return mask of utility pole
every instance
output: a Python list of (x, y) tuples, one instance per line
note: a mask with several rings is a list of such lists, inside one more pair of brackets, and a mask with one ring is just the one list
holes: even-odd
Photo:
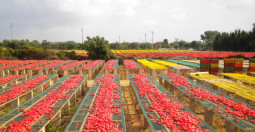
[(10, 24), (11, 34), (11, 41), (13, 37), (12, 32), (13, 32), (12, 29), (14, 26), (11, 22)]
[(84, 43), (83, 38), (83, 28), (81, 29), (82, 33), (82, 45)]
[(151, 30), (152, 36), (152, 49), (153, 47), (153, 36), (154, 32), (152, 31)]
[(145, 34), (145, 44), (146, 42), (146, 32)]

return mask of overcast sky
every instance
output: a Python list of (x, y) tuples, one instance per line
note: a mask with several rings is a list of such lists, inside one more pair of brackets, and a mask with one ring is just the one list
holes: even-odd
[(166, 38), (171, 42), (178, 38), (186, 41), (199, 40), (202, 33), (207, 30), (216, 30), (222, 32), (229, 32), (238, 29), (242, 29), (248, 31), (252, 30), (252, 23), (255, 23), (255, 0), (0, 0), (0, 42), (4, 39), (10, 39), (11, 36), (10, 23), (13, 23), (13, 39), (22, 39), (37, 40), (41, 41), (45, 39), (51, 41), (65, 41), (72, 40), (77, 42), (81, 42), (81, 29), (84, 28), (84, 39), (88, 36), (92, 37), (97, 35), (102, 36), (111, 42), (119, 41), (119, 35), (122, 41), (131, 42), (145, 42), (145, 32), (147, 35), (147, 41), (150, 42), (152, 37), (151, 31), (154, 31), (154, 42), (161, 41)]

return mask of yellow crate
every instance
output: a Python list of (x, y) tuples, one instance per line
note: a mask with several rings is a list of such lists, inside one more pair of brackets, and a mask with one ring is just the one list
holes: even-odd
[(215, 68), (219, 67), (219, 63), (216, 64), (212, 63), (211, 64), (211, 68)]
[(234, 63), (234, 58), (224, 58), (224, 63)]
[(235, 58), (235, 63), (243, 63), (243, 58)]
[(249, 65), (249, 67), (255, 67), (255, 63), (250, 62)]

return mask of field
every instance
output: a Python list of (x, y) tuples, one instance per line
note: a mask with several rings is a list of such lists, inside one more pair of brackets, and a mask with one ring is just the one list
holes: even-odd
[[(80, 61), (74, 60), (0, 60), (0, 132), (27, 131), (53, 132), (60, 131), (70, 132), (83, 131), (89, 132), (92, 131), (140, 132), (144, 131), (149, 132), (170, 132), (189, 131), (196, 132), (200, 131), (209, 132), (213, 131), (226, 132), (238, 132), (242, 131), (255, 132), (255, 65), (254, 52), (202, 52), (183, 50), (176, 50), (172, 51), (164, 50), (112, 50), (119, 59), (103, 60), (84, 60)], [(87, 56), (87, 52), (75, 51), (78, 55)], [(243, 58), (234, 57), (240, 54)], [(233, 58), (226, 58), (229, 56), (233, 56)]]

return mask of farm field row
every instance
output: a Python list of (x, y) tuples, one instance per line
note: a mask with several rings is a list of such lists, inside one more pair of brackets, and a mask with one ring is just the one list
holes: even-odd
[(146, 59), (124, 59), (123, 61), (117, 60), (85, 60), (81, 61), (69, 60), (64, 61), (60, 60), (34, 60), (24, 61), (16, 60), (12, 61), (0, 60), (0, 69), (1, 73), (0, 80), (0, 132), (10, 131), (64, 131), (68, 132), (79, 131), (158, 131), (162, 132), (173, 131), (202, 131), (206, 132), (219, 131), (235, 132), (242, 131), (255, 131), (255, 77), (249, 75), (237, 73), (218, 73), (216, 76), (205, 72), (198, 72), (198, 64), (190, 61), (182, 60), (168, 60)]

